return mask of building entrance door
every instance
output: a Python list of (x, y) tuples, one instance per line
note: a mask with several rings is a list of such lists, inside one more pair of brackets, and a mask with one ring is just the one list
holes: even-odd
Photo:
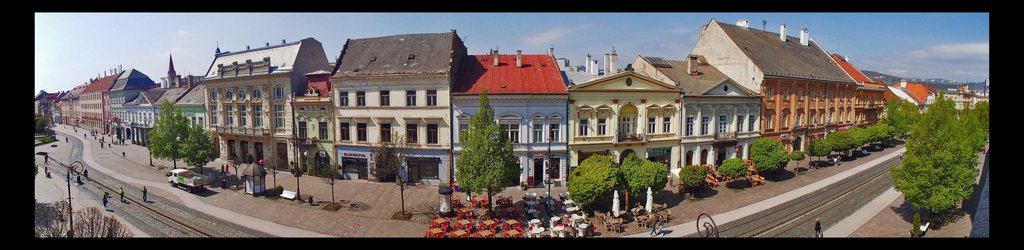
[(542, 186), (543, 184), (543, 180), (546, 178), (543, 176), (544, 170), (544, 159), (542, 158), (534, 158), (533, 165), (534, 165), (533, 172), (533, 177), (534, 175), (533, 181), (534, 181), (533, 185), (536, 186)]

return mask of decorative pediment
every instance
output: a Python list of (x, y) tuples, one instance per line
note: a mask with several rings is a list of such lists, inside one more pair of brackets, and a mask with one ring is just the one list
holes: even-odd
[(651, 78), (635, 72), (628, 71), (588, 82), (587, 83), (570, 87), (568, 91), (579, 91), (583, 92), (590, 91), (595, 91), (599, 92), (604, 91), (654, 91), (677, 92), (682, 91), (678, 88), (671, 85)]
[(726, 96), (755, 96), (754, 92), (730, 80), (724, 80), (720, 82), (713, 87), (701, 94), (703, 95)]

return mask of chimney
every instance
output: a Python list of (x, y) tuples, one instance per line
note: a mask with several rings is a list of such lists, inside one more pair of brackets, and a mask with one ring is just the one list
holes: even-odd
[(781, 41), (784, 42), (786, 42), (787, 37), (786, 30), (786, 26), (785, 24), (781, 24), (780, 29), (780, 33), (779, 31), (780, 36), (779, 36)]
[(749, 23), (747, 19), (741, 19), (736, 22), (736, 25), (741, 27), (745, 29), (748, 29), (749, 27), (748, 23)]
[(493, 57), (493, 66), (498, 66), (499, 64), (499, 56), (497, 52), (497, 50), (496, 50), (492, 53)]
[(549, 47), (548, 54), (549, 56), (554, 57), (553, 52), (554, 54), (554, 50), (553, 46), (551, 47)]
[(597, 60), (593, 60), (592, 63), (591, 72), (590, 72), (592, 76), (596, 76), (599, 75), (599, 64)]
[(265, 42), (265, 47), (269, 47), (269, 42), (267, 42), (266, 44)]
[(902, 79), (900, 83), (900, 87), (905, 89), (906, 87), (907, 89), (907, 81), (904, 79)]
[(246, 47), (246, 50), (249, 50), (250, 48), (250, 47), (248, 44)]
[(688, 67), (687, 71), (689, 75), (693, 76), (697, 75), (697, 56), (692, 54), (691, 53), (688, 57), (688, 64), (687, 62)]
[(517, 50), (516, 59), (516, 66), (517, 68), (521, 68), (522, 66), (522, 55), (521, 50)]
[(804, 28), (802, 29), (801, 30), (801, 34), (800, 39), (801, 45), (805, 46), (809, 46), (809, 33), (808, 29)]
[(609, 75), (614, 74), (618, 72), (617, 63), (617, 54), (614, 48), (613, 46), (613, 48), (610, 57), (610, 62), (609, 71), (606, 71), (606, 75)]
[(284, 44), (286, 43), (286, 40), (284, 39), (281, 40), (283, 45)]
[(850, 62), (850, 60), (848, 56), (845, 56), (844, 59), (844, 61), (849, 62)]
[(585, 63), (586, 61), (586, 69), (588, 72), (592, 70), (591, 61), (592, 61), (591, 56), (589, 53), (586, 56)]
[[(603, 68), (605, 76), (609, 75), (610, 69), (610, 64), (609, 66), (610, 60), (610, 55), (609, 53), (605, 53), (604, 55)], [(599, 71), (598, 73), (600, 73)]]

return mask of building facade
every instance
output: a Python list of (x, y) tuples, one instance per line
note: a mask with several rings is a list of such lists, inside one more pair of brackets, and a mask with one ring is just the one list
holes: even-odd
[(328, 69), (327, 57), (320, 42), (311, 37), (295, 42), (263, 47), (236, 52), (217, 53), (203, 81), (206, 90), (205, 103), (208, 112), (205, 120), (209, 122), (209, 128), (215, 137), (214, 142), (219, 153), (219, 159), (240, 163), (243, 157), (252, 155), (255, 163), (263, 159), (268, 166), (288, 170), (290, 161), (297, 159), (296, 139), (290, 106), (292, 97), (304, 90), (306, 83), (306, 73)]
[(853, 99), (858, 86), (815, 41), (810, 40), (808, 29), (802, 29), (800, 38), (787, 36), (785, 25), (780, 26), (780, 34), (750, 28), (746, 19), (738, 21), (736, 25), (721, 23), (713, 20), (702, 28), (700, 37), (692, 53), (703, 55), (710, 64), (741, 85), (758, 93), (762, 98), (760, 125), (762, 136), (782, 142), (788, 150), (804, 150), (809, 140), (824, 138), (828, 132), (852, 128), (854, 112)]
[(856, 91), (854, 97), (854, 113), (853, 126), (866, 127), (878, 123), (882, 112), (884, 109), (884, 97), (886, 90), (885, 86), (879, 81), (873, 81), (862, 72), (851, 64), (848, 57), (843, 57), (837, 54), (832, 54), (831, 57), (844, 71), (849, 76), (857, 83)]
[(307, 82), (304, 93), (294, 97), (291, 108), (296, 124), (296, 131), (300, 149), (298, 162), (309, 172), (316, 172), (323, 171), (337, 163), (335, 154), (334, 139), (333, 105), (331, 101), (330, 71), (320, 70), (306, 74)]
[(110, 98), (109, 91), (121, 73), (117, 73), (93, 80), (83, 91), (80, 97), (82, 122), (81, 127), (88, 129), (98, 134), (106, 134), (110, 132), (109, 122), (111, 117), (110, 114)]
[(81, 116), (80, 115), (80, 102), (79, 102), (81, 93), (88, 84), (85, 84), (76, 86), (71, 90), (66, 95), (61, 98), (61, 123), (69, 125), (76, 127), (80, 126), (79, 124)]
[(681, 98), (681, 89), (635, 72), (628, 68), (623, 72), (569, 87), (568, 114), (568, 144), (570, 155), (570, 172), (587, 158), (595, 154), (608, 155), (619, 163), (630, 154), (665, 164), (669, 171), (678, 170), (680, 163), (680, 139), (679, 126)]
[(135, 69), (131, 69), (123, 71), (114, 84), (109, 92), (110, 98), (110, 110), (111, 116), (110, 121), (113, 132), (118, 139), (127, 139), (128, 128), (130, 128), (125, 119), (127, 114), (123, 105), (127, 102), (136, 98), (142, 91), (157, 87), (154, 81), (150, 79), (147, 75)]
[(451, 130), (450, 91), (454, 76), (466, 54), (466, 47), (454, 30), (446, 33), (410, 34), (348, 40), (340, 53), (331, 79), (338, 136), (336, 140), (337, 154), (340, 158), (344, 176), (348, 179), (367, 179), (379, 181), (388, 181), (395, 176), (372, 176), (372, 149), (384, 140), (401, 142), (407, 161), (398, 175), (408, 182), (434, 184), (451, 181)]
[(179, 108), (182, 112), (190, 121), (190, 125), (195, 126), (199, 126), (204, 129), (209, 130), (208, 124), (206, 122), (206, 116), (205, 99), (206, 89), (204, 84), (193, 82), (194, 86), (174, 103), (174, 106)]
[(159, 110), (159, 103), (156, 101), (168, 90), (160, 88), (152, 88), (141, 92), (138, 96), (123, 105), (125, 111), (126, 121), (126, 125), (124, 138), (134, 144), (148, 147), (149, 143), (149, 139), (148, 132), (155, 128), (156, 120)]
[(680, 126), (677, 126), (680, 136), (682, 166), (693, 165), (710, 165), (717, 168), (725, 159), (732, 158), (749, 159), (750, 147), (755, 139), (759, 137), (759, 115), (761, 99), (754, 91), (744, 87), (720, 72), (706, 61), (703, 56), (690, 54), (685, 61), (667, 60), (660, 57), (648, 57), (638, 56), (632, 65), (637, 72), (657, 80), (674, 85), (682, 90), (682, 98)]
[[(469, 128), (470, 117), (480, 111), (479, 96), (483, 91), (487, 91), (489, 103), (494, 110), (495, 120), (504, 127), (513, 147), (513, 152), (522, 170), (519, 181), (531, 186), (544, 186), (546, 180), (551, 179), (555, 185), (565, 186), (567, 178), (567, 143), (563, 134), (566, 129), (567, 82), (562, 76), (552, 55), (524, 55), (519, 52), (514, 55), (500, 55), (496, 53), (470, 56), (463, 60), (452, 94), (452, 123), (458, 123), (451, 128), (453, 158), (457, 160), (462, 149), (460, 142), (464, 131)], [(459, 167), (453, 159), (454, 170), (458, 171)]]

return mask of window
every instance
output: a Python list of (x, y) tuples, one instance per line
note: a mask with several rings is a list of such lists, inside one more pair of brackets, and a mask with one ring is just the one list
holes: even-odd
[(225, 105), (225, 111), (227, 115), (226, 120), (227, 125), (234, 125), (233, 118), (234, 117), (233, 112), (233, 106), (231, 105)]
[(357, 105), (355, 106), (366, 106), (365, 93), (365, 91), (357, 91), (356, 95), (357, 99)]
[(380, 93), (380, 106), (390, 106), (390, 91), (385, 90), (381, 90)]
[(253, 105), (254, 120), (253, 121), (253, 127), (258, 127), (256, 128), (262, 127), (263, 124), (262, 119), (262, 105)]
[(507, 131), (508, 137), (510, 142), (515, 143), (519, 143), (519, 124), (502, 124), (502, 127)]
[(803, 124), (801, 123), (802, 117), (802, 113), (798, 113), (796, 119), (795, 124), (796, 122), (796, 126), (800, 126)]
[(279, 100), (280, 100), (284, 99), (284, 95), (283, 88), (279, 87), (275, 87), (277, 88), (274, 88), (274, 99)]
[(656, 118), (648, 118), (647, 131), (648, 134), (654, 134), (655, 132), (657, 120)]
[(350, 137), (350, 132), (349, 123), (341, 123), (340, 126), (341, 131), (340, 133), (341, 141), (347, 141), (351, 140)]
[(437, 91), (435, 90), (427, 90), (427, 106), (437, 106)]
[(467, 131), (469, 126), (468, 123), (460, 123), (459, 126), (459, 135), (458, 135), (460, 139), (464, 137), (466, 132)]
[(243, 127), (247, 126), (247, 106), (243, 104), (239, 106), (239, 125)]
[[(217, 106), (216, 104), (212, 104), (208, 106), (210, 107), (210, 108), (211, 124), (212, 125), (218, 125), (218, 113)], [(133, 121), (137, 121), (139, 119), (135, 118), (133, 118)], [(137, 114), (136, 114), (132, 117), (137, 117)]]
[(784, 89), (783, 94), (783, 100), (789, 100), (789, 89)]
[(380, 131), (381, 139), (382, 142), (390, 142), (391, 140), (391, 124), (389, 123), (382, 123), (380, 127)]
[(718, 132), (719, 134), (723, 134), (726, 133), (726, 127), (728, 122), (727, 117), (726, 115), (721, 115), (719, 116), (718, 125)]
[(662, 132), (665, 133), (670, 133), (671, 131), (671, 117), (663, 117), (663, 128)]
[(357, 140), (362, 142), (366, 142), (367, 140), (367, 124), (365, 123), (357, 123)]
[(339, 100), (340, 106), (349, 106), (348, 97), (348, 92), (340, 92), (339, 95)]
[(701, 117), (701, 135), (706, 135), (708, 134), (708, 130), (710, 119), (710, 117)]
[(284, 113), (284, 106), (282, 105), (275, 105), (275, 127), (278, 128), (283, 128), (285, 124)]
[(562, 169), (560, 165), (560, 158), (550, 158), (549, 161), (550, 166), (553, 166), (554, 171), (551, 172), (550, 175), (552, 179), (556, 179), (561, 178), (560, 175), (560, 170)]
[(770, 112), (766, 118), (766, 123), (767, 129), (773, 129), (773, 122), (774, 114)]
[(226, 91), (224, 95), (226, 100), (232, 100), (233, 96), (232, 92), (230, 91)]
[(260, 91), (258, 90), (253, 90), (252, 95), (252, 99), (257, 100), (261, 98), (262, 96)]
[(217, 92), (214, 90), (210, 90), (209, 95), (210, 97), (210, 101), (213, 102), (217, 101)]
[(692, 117), (686, 117), (686, 122), (685, 135), (687, 136), (691, 136), (693, 135), (694, 117), (690, 116)]
[(606, 133), (606, 119), (602, 118), (600, 119), (598, 119), (598, 129), (597, 131), (598, 135), (605, 135)]
[(428, 124), (427, 130), (427, 144), (438, 144), (438, 124)]
[(744, 122), (743, 115), (737, 115), (737, 119), (736, 120), (737, 124), (736, 128), (736, 132), (742, 132), (743, 124)]
[(245, 100), (246, 98), (246, 94), (245, 90), (240, 90), (238, 93), (238, 97), (237, 95), (238, 100)]
[(198, 117), (198, 125), (201, 127), (205, 127), (204, 118), (202, 117)]
[(416, 91), (414, 90), (407, 90), (406, 93), (406, 106), (416, 106)]
[(580, 119), (579, 126), (579, 136), (587, 136), (588, 134), (588, 119)]
[(407, 124), (406, 127), (406, 139), (408, 143), (418, 143), (418, 124)]
[(749, 120), (748, 125), (748, 131), (752, 132), (755, 131), (754, 126), (755, 128), (756, 116), (754, 115), (748, 115)]
[(808, 95), (810, 100), (812, 101), (816, 100), (817, 96), (816, 97), (814, 88), (810, 88), (808, 91)]
[(553, 138), (551, 140), (556, 142), (560, 141), (560, 125), (558, 124), (549, 124), (549, 138)]
[(301, 138), (307, 138), (307, 122), (303, 120), (298, 122), (298, 137)]
[(789, 126), (788, 113), (784, 113), (782, 116), (782, 120), (781, 120), (783, 128), (788, 128)]
[(766, 88), (765, 90), (765, 94), (768, 100), (773, 100), (772, 89), (773, 88)]
[(322, 140), (326, 140), (329, 137), (328, 132), (328, 126), (327, 122), (319, 122), (318, 126), (319, 132), (319, 136), (318, 138)]
[(803, 99), (802, 96), (802, 91), (803, 93), (802, 89), (798, 89), (796, 90), (797, 100), (801, 100)]
[(542, 142), (543, 140), (543, 124), (541, 123), (534, 123), (533, 126), (532, 130), (533, 134), (533, 142), (535, 143)]
[(829, 114), (828, 119), (828, 123), (833, 123), (833, 117), (835, 112), (834, 111), (830, 111)]

